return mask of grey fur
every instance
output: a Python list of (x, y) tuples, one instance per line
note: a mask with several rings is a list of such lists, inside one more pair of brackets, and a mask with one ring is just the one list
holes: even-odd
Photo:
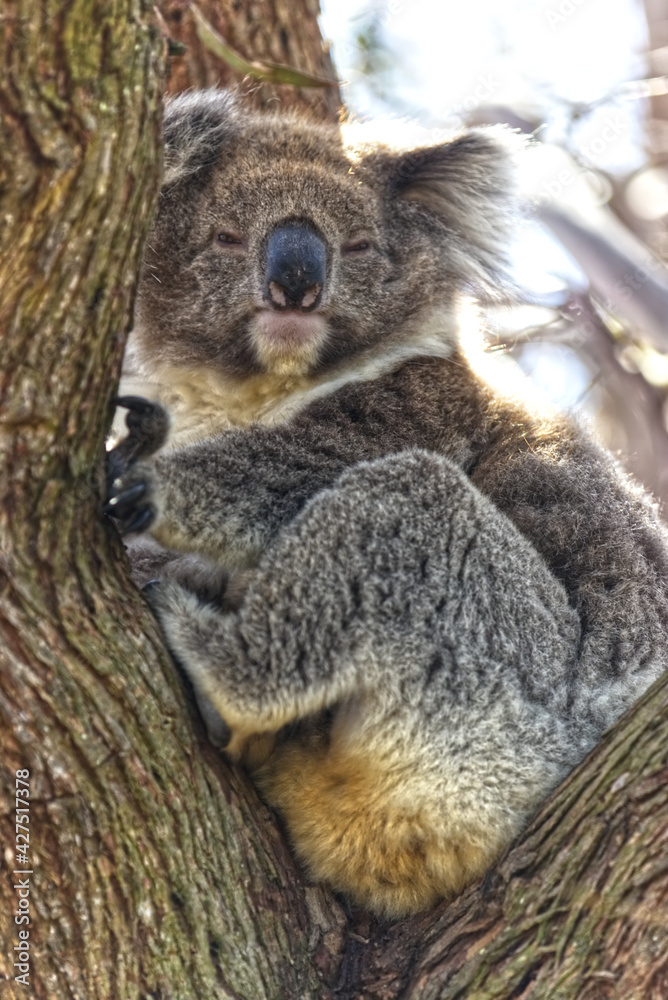
[[(605, 728), (668, 666), (668, 536), (653, 504), (604, 451), (567, 420), (534, 412), (495, 393), (469, 366), (456, 345), (454, 308), (457, 292), (474, 281), (490, 284), (504, 267), (503, 237), (510, 208), (508, 146), (492, 134), (476, 131), (430, 149), (395, 151), (375, 145), (345, 148), (337, 131), (290, 116), (240, 116), (227, 96), (214, 92), (172, 103), (167, 117), (173, 170), (154, 229), (148, 259), (161, 284), (145, 275), (125, 378), (143, 379), (148, 394), (172, 408), (172, 438), (158, 455), (138, 461), (114, 483), (114, 495), (144, 481), (157, 541), (196, 560), (161, 570), (164, 581), (150, 596), (170, 647), (198, 690), (230, 726), (238, 753), (253, 733), (280, 733), (273, 755), (253, 766), (262, 789), (285, 813), (295, 846), (312, 871), (381, 913), (398, 914), (421, 908), (479, 874), (521, 829), (533, 809), (597, 741)], [(305, 354), (265, 354), (256, 329), (266, 233), (293, 216), (310, 222), (328, 244), (330, 259), (324, 303)], [(382, 802), (359, 802), (359, 813), (369, 812), (369, 844), (338, 832), (335, 846), (307, 815), (313, 795), (292, 815), (284, 780), (300, 795), (300, 747), (312, 745), (329, 760), (366, 761), (381, 774)], [(412, 892), (415, 867), (395, 884), (373, 854), (374, 829), (399, 830), (407, 815), (406, 858), (419, 847), (432, 882)], [(218, 212), (242, 237), (222, 254), (204, 239)], [(345, 248), (361, 221), (374, 247), (365, 260), (348, 260)], [(342, 849), (338, 869), (325, 855)], [(363, 885), (359, 870), (379, 871)]]

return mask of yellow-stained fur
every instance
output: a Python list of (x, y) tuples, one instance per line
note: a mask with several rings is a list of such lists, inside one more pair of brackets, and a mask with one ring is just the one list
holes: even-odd
[(393, 918), (430, 907), (439, 899), (451, 897), (482, 874), (495, 861), (503, 846), (495, 830), (461, 828), (459, 836), (452, 836), (450, 823), (446, 836), (434, 823), (433, 813), (403, 802), (397, 793), (403, 782), (400, 763), (391, 757), (374, 756), (321, 740), (320, 747), (308, 738), (280, 743), (259, 767), (250, 765), (255, 779), (268, 801), (281, 811), (287, 823), (295, 849), (315, 879), (325, 881), (357, 903)]

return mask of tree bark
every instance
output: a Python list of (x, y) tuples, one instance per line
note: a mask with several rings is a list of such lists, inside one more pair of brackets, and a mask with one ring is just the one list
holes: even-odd
[(0, 289), (0, 340), (3, 362), (0, 387), (0, 825), (6, 871), (0, 883), (0, 995), (55, 1000), (187, 1000), (191, 997), (282, 1000), (375, 998), (657, 1000), (667, 995), (668, 683), (658, 684), (543, 809), (524, 839), (480, 886), (429, 914), (389, 927), (347, 910), (324, 889), (309, 885), (296, 868), (275, 819), (246, 780), (208, 745), (180, 679), (165, 654), (156, 625), (130, 581), (121, 543), (98, 514), (104, 437), (131, 313), (137, 270), (159, 180), (159, 125), (164, 43), (149, 3), (138, 0), (73, 0), (48, 9), (36, 0), (2, 4), (6, 76), (0, 87)]
[(342, 917), (318, 889), (305, 891), (281, 838), (249, 785), (210, 751), (188, 713), (182, 687), (165, 654), (155, 624), (128, 577), (121, 544), (98, 514), (103, 443), (131, 312), (138, 265), (157, 190), (160, 99), (164, 47), (150, 4), (126, 0), (55, 5), (50, 18), (41, 2), (4, 3), (4, 50), (7, 73), (0, 97), (3, 194), (0, 257), (2, 372), (0, 379), (0, 743), (2, 747), (2, 844), (7, 866), (0, 887), (3, 996), (26, 996), (13, 961), (28, 940), (28, 985), (39, 999), (320, 996), (317, 951), (324, 932), (338, 934)]
[[(337, 81), (327, 45), (322, 41), (317, 19), (320, 12), (319, 0), (249, 0), (242, 4), (235, 0), (199, 0), (197, 7), (211, 25), (233, 49), (248, 60), (283, 64), (326, 80)], [(174, 94), (191, 87), (197, 89), (216, 85), (233, 86), (243, 83), (239, 74), (211, 53), (198, 38), (195, 21), (190, 3), (183, 0), (162, 0), (160, 6), (171, 40), (185, 46), (185, 52), (172, 58), (167, 92)], [(342, 104), (338, 85), (327, 87), (295, 87), (262, 83), (246, 77), (244, 87), (258, 106), (308, 107), (319, 117), (336, 119)]]

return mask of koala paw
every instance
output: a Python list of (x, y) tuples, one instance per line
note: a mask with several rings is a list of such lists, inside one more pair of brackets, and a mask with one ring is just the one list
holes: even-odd
[(101, 507), (104, 513), (114, 518), (122, 535), (144, 531), (155, 520), (156, 512), (152, 499), (153, 494), (150, 469), (143, 463), (129, 469), (129, 471), (113, 480), (109, 489), (107, 502)]
[(116, 519), (121, 534), (144, 531), (155, 518), (155, 508), (152, 498), (151, 470), (149, 466), (139, 461), (157, 451), (165, 442), (169, 428), (169, 419), (165, 410), (159, 405), (139, 397), (125, 396), (115, 400), (116, 404), (127, 408), (126, 424), (128, 428), (128, 434), (107, 456), (107, 501), (101, 510)]

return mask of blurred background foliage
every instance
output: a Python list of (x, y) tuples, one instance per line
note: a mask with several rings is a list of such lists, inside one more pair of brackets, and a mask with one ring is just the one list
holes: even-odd
[(434, 0), (322, 0), (321, 30), (330, 43), (345, 102), (354, 117), (410, 118), (428, 130), (427, 140), (438, 141), (446, 129), (473, 124), (507, 123), (536, 137), (523, 159), (520, 187), (527, 214), (513, 253), (518, 300), (509, 306), (485, 309), (485, 333), (489, 349), (502, 352), (511, 367), (520, 366), (542, 397), (590, 422), (597, 434), (654, 493), (668, 512), (668, 238), (664, 221), (668, 213), (668, 0), (505, 0), (473, 0), (455, 4)]

